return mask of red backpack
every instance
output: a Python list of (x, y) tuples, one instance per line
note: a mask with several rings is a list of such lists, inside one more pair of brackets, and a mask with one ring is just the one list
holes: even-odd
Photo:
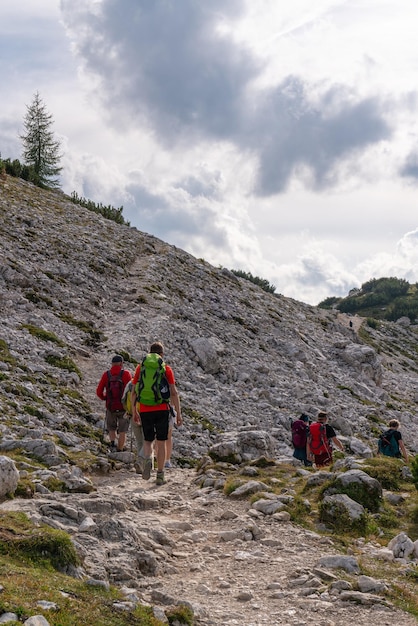
[(309, 426), (309, 445), (312, 453), (318, 456), (326, 453), (331, 455), (331, 450), (330, 445), (328, 439), (326, 435), (326, 425), (319, 422), (315, 422)]
[(122, 402), (123, 390), (124, 392), (123, 375), (124, 371), (122, 368), (119, 373), (115, 375), (111, 374), (110, 370), (107, 371), (106, 398), (106, 408), (112, 412), (125, 410)]

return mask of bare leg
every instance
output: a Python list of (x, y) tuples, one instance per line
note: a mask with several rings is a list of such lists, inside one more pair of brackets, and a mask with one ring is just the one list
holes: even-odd
[(117, 445), (118, 451), (122, 451), (125, 444), (126, 438), (126, 434), (124, 431), (123, 433), (119, 433), (118, 442), (118, 447)]
[(171, 461), (172, 445), (172, 434), (173, 430), (171, 426), (168, 433), (168, 438), (166, 442), (166, 461)]
[(156, 445), (157, 467), (157, 471), (159, 472), (163, 472), (164, 468), (165, 461), (166, 455), (166, 441), (157, 440)]

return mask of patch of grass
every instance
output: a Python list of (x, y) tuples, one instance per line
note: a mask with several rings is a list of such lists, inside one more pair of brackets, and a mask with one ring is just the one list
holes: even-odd
[(75, 364), (70, 357), (66, 356), (48, 355), (45, 358), (46, 362), (52, 366), (72, 372), (76, 373), (82, 380), (82, 375), (80, 370)]
[(43, 413), (37, 408), (30, 405), (24, 405), (23, 409), (25, 413), (41, 419), (43, 418)]
[(31, 324), (23, 324), (22, 327), (27, 329), (29, 333), (33, 336), (38, 338), (44, 341), (48, 341), (56, 344), (64, 348), (65, 343), (57, 337), (54, 333), (50, 332), (38, 327)]
[(101, 441), (102, 437), (101, 431), (81, 422), (71, 422), (64, 420), (61, 425), (67, 432), (71, 432), (83, 438), (92, 440)]
[(182, 407), (182, 411), (183, 415), (187, 416), (193, 423), (201, 425), (204, 430), (208, 430), (210, 432), (221, 432), (209, 419), (204, 417), (197, 411), (188, 407)]
[(167, 619), (170, 625), (175, 625), (194, 626), (194, 615), (192, 610), (187, 606), (183, 605), (179, 605), (174, 608), (166, 612)]
[(8, 345), (3, 339), (0, 339), (0, 360), (5, 363), (7, 363), (10, 365), (15, 366), (17, 362), (16, 360), (10, 353)]
[(292, 522), (305, 526), (308, 517), (309, 517), (311, 509), (306, 500), (300, 496), (296, 496), (293, 501), (293, 502), (288, 505), (287, 509), (291, 517)]
[[(23, 558), (0, 555), (0, 574), (3, 588), (0, 598), (0, 612), (15, 612), (21, 621), (12, 623), (20, 623), (33, 615), (43, 614), (51, 626), (79, 626), (83, 623), (87, 626), (153, 626), (164, 626), (163, 622), (154, 617), (151, 607), (140, 605), (132, 611), (120, 611), (115, 609), (114, 603), (127, 600), (124, 594), (113, 586), (109, 589), (88, 585), (83, 581), (66, 575), (40, 563), (34, 564), (29, 563)], [(55, 610), (43, 611), (36, 603), (43, 598), (55, 603), (59, 607)]]
[(34, 526), (24, 513), (0, 511), (0, 554), (12, 557), (18, 557), (32, 563), (46, 562), (59, 570), (71, 565), (75, 566), (79, 564), (79, 559), (69, 536), (64, 532), (45, 526)]
[(260, 468), (275, 467), (276, 463), (274, 459), (270, 459), (264, 456), (262, 456), (257, 459), (251, 462), (250, 465), (253, 466)]
[(233, 492), (239, 487), (244, 484), (245, 481), (235, 478), (231, 478), (226, 480), (223, 490), (223, 493), (227, 496), (229, 495)]
[(85, 342), (88, 346), (96, 347), (100, 345), (100, 343), (104, 342), (108, 339), (101, 331), (95, 328), (92, 323), (87, 321), (79, 320), (68, 314), (60, 314), (60, 319), (70, 325), (72, 325), (78, 328), (87, 334), (88, 336)]
[(53, 308), (53, 302), (51, 298), (33, 290), (30, 290), (23, 294), (26, 299), (35, 304), (39, 304), (44, 303), (49, 307)]
[(401, 459), (386, 457), (380, 455), (367, 460), (367, 464), (364, 465), (364, 470), (372, 477), (379, 481), (383, 489), (398, 491), (401, 487), (401, 483), (402, 475), (401, 470), (403, 463)]
[(418, 606), (417, 579), (413, 574), (411, 577), (412, 570), (409, 569), (403, 573), (399, 565), (385, 561), (381, 561), (377, 559), (369, 558), (363, 555), (361, 561), (361, 567), (363, 574), (367, 575), (373, 578), (387, 580), (391, 581), (389, 589), (385, 594), (387, 599), (396, 607), (413, 615), (418, 618)]

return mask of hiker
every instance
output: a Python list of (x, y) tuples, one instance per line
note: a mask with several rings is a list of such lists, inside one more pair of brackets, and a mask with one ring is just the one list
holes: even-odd
[[(105, 422), (110, 441), (109, 452), (121, 452), (125, 450), (126, 433), (129, 427), (129, 419), (126, 418), (122, 401), (123, 390), (132, 377), (130, 372), (123, 368), (123, 357), (119, 355), (115, 355), (112, 359), (111, 368), (103, 373), (96, 390), (96, 395), (102, 400), (106, 402), (106, 415)], [(117, 444), (116, 437), (118, 435)]]
[(173, 443), (172, 441), (172, 437), (174, 425), (176, 418), (176, 412), (174, 408), (170, 405), (169, 425), (169, 429), (168, 436), (166, 443), (166, 459), (164, 465), (165, 469), (172, 469), (171, 456)]
[(379, 437), (378, 450), (378, 454), (399, 458), (403, 457), (406, 463), (408, 463), (408, 454), (403, 441), (401, 432), (399, 431), (400, 423), (397, 419), (392, 419), (388, 425), (389, 429)]
[(143, 447), (144, 439), (142, 425), (133, 421), (133, 411), (131, 401), (132, 397), (133, 383), (131, 379), (125, 387), (122, 398), (122, 403), (125, 410), (125, 417), (130, 421), (132, 432), (136, 442), (136, 461), (134, 462), (134, 466), (136, 473), (140, 474), (142, 473)]
[(304, 466), (312, 466), (312, 461), (307, 458), (307, 442), (309, 430), (309, 417), (305, 414), (303, 412), (299, 419), (293, 421), (291, 425), (292, 437), (292, 443), (294, 447), (293, 457), (303, 462)]
[(316, 468), (324, 467), (331, 464), (333, 460), (332, 445), (344, 452), (343, 444), (339, 441), (333, 428), (328, 423), (328, 416), (326, 412), (320, 411), (317, 416), (316, 421), (309, 426), (309, 432), (307, 448), (308, 452), (307, 456), (309, 460), (314, 461)]
[(164, 469), (166, 458), (166, 444), (169, 434), (169, 427), (170, 405), (168, 399), (162, 401), (161, 395), (155, 384), (151, 385), (153, 380), (158, 381), (158, 368), (162, 369), (169, 387), (169, 399), (173, 403), (176, 413), (176, 425), (181, 427), (182, 421), (180, 401), (172, 368), (163, 361), (164, 348), (161, 342), (155, 342), (151, 345), (149, 353), (135, 371), (133, 379), (134, 388), (132, 394), (133, 418), (135, 422), (142, 425), (144, 436), (144, 457), (142, 473), (143, 480), (149, 480), (151, 474), (152, 464), (151, 454), (153, 442), (156, 438), (157, 471), (156, 484), (163, 485), (166, 481), (164, 475)]

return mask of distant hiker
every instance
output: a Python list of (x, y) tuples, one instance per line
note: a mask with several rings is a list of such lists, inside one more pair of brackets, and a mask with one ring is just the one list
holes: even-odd
[(349, 326), (352, 330), (353, 326), (353, 323), (351, 319), (349, 322)]
[[(125, 410), (122, 403), (122, 396), (125, 387), (132, 377), (130, 372), (123, 368), (123, 358), (119, 355), (115, 355), (112, 359), (111, 368), (103, 373), (96, 390), (96, 395), (102, 400), (106, 402), (106, 427), (109, 435), (110, 443), (109, 452), (123, 451), (129, 426), (129, 420), (125, 415)], [(118, 439), (116, 445), (116, 437), (118, 434)]]
[(309, 432), (307, 448), (308, 450), (308, 459), (313, 460), (317, 468), (323, 467), (331, 464), (333, 460), (332, 445), (336, 446), (340, 451), (344, 451), (344, 447), (337, 437), (334, 429), (328, 423), (328, 416), (326, 412), (320, 411), (317, 416), (316, 421), (309, 426)]
[(292, 437), (292, 443), (294, 447), (293, 457), (303, 462), (304, 466), (312, 466), (312, 462), (307, 457), (307, 444), (309, 429), (309, 418), (306, 414), (302, 414), (298, 419), (293, 421), (291, 425)]
[(134, 421), (142, 424), (144, 436), (144, 457), (142, 476), (144, 480), (149, 480), (151, 474), (152, 464), (151, 454), (152, 450), (152, 443), (156, 438), (157, 474), (156, 482), (158, 486), (165, 483), (164, 468), (166, 457), (166, 444), (169, 434), (169, 425), (170, 405), (167, 399), (163, 399), (161, 393), (163, 377), (165, 377), (169, 390), (169, 399), (173, 403), (176, 413), (176, 424), (180, 426), (182, 421), (180, 401), (172, 368), (163, 361), (164, 348), (161, 342), (156, 342), (151, 345), (149, 353), (137, 367), (134, 374), (133, 381), (134, 389), (132, 393), (132, 401)]
[(392, 457), (399, 458), (403, 457), (406, 463), (408, 463), (408, 454), (402, 439), (402, 435), (399, 431), (400, 424), (398, 420), (394, 419), (388, 423), (389, 430), (385, 431), (379, 438), (378, 443), (378, 454), (381, 454)]

